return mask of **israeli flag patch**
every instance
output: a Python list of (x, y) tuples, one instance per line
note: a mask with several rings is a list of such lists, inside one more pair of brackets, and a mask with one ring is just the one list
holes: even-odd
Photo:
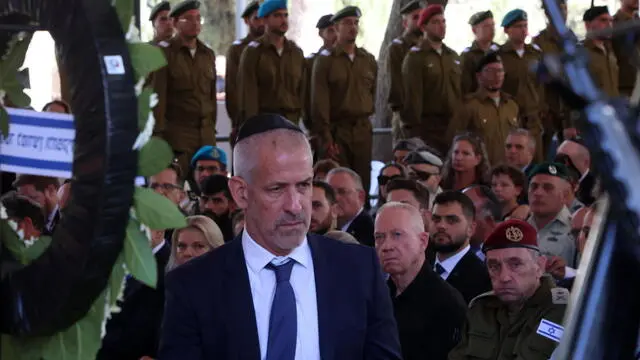
[(559, 343), (563, 334), (564, 328), (561, 326), (545, 319), (542, 319), (537, 330), (537, 334), (552, 340)]

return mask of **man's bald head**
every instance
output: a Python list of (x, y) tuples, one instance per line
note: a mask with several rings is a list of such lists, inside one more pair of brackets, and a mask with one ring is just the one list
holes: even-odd
[(591, 163), (590, 154), (588, 148), (581, 144), (575, 141), (571, 140), (566, 140), (557, 148), (557, 154), (564, 154), (568, 156), (571, 160), (576, 168), (580, 171), (581, 175), (585, 173), (590, 167)]

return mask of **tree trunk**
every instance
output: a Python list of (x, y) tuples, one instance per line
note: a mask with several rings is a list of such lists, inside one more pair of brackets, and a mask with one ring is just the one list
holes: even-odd
[[(376, 110), (374, 120), (374, 128), (390, 128), (392, 114), (388, 105), (389, 83), (389, 75), (387, 71), (387, 65), (388, 47), (393, 39), (400, 36), (403, 32), (402, 21), (399, 10), (412, 0), (394, 0), (391, 10), (384, 38), (380, 50), (378, 58), (378, 72), (376, 102)], [(393, 146), (391, 132), (374, 136), (373, 143), (373, 159), (385, 162), (390, 161), (392, 157), (391, 151)], [(428, 0), (427, 4), (439, 4), (446, 6), (449, 0)]]
[(232, 42), (236, 40), (235, 27), (236, 10), (235, 7), (235, 0), (204, 0), (202, 3), (201, 12), (202, 16), (205, 20), (202, 30), (200, 38), (212, 48), (216, 55), (225, 55)]

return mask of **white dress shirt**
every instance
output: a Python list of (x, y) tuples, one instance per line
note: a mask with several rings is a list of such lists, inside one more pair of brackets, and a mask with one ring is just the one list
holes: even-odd
[(448, 277), (451, 273), (457, 264), (466, 254), (470, 249), (470, 245), (467, 245), (464, 249), (447, 259), (443, 261), (439, 260), (436, 253), (436, 260), (434, 264), (439, 264), (446, 270), (440, 275), (443, 280), (447, 280)]
[(346, 232), (353, 221), (362, 213), (364, 209), (362, 207), (355, 216), (351, 219), (344, 225), (342, 226), (341, 231)]
[(272, 261), (276, 264), (281, 264), (287, 257), (295, 261), (290, 278), (296, 301), (297, 323), (297, 334), (295, 360), (320, 360), (319, 343), (318, 316), (315, 277), (312, 255), (306, 237), (301, 245), (296, 248), (286, 257), (277, 257), (255, 242), (246, 231), (242, 231), (242, 246), (246, 263), (256, 318), (256, 322), (262, 360), (266, 360), (268, 340), (270, 314), (276, 286), (276, 280), (274, 271), (264, 267)]

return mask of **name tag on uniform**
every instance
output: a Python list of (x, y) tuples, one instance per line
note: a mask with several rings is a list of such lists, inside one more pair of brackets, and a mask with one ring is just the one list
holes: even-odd
[(542, 319), (537, 330), (537, 334), (552, 340), (559, 343), (561, 338), (563, 334), (564, 328), (561, 326), (545, 319)]

